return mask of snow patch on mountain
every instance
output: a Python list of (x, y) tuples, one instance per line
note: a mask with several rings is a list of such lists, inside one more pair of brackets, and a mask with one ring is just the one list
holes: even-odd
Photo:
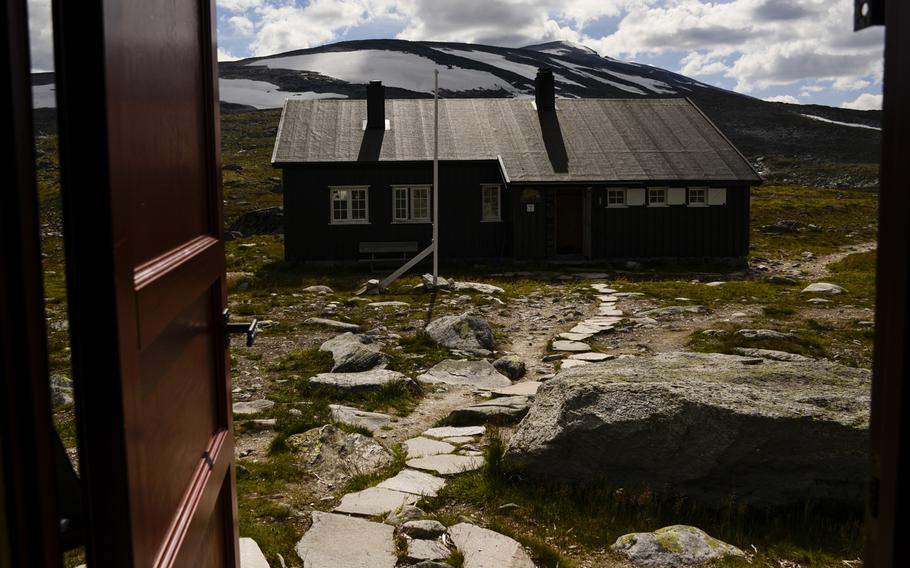
[(820, 116), (805, 114), (801, 114), (801, 116), (814, 120), (831, 124), (855, 128), (860, 128), (881, 131), (882, 128), (864, 124), (850, 123), (828, 119)]
[(312, 91), (298, 92), (281, 91), (278, 86), (268, 82), (244, 79), (219, 79), (219, 87), (220, 101), (251, 106), (257, 109), (278, 108), (282, 107), (285, 100), (290, 99), (300, 100), (321, 99), (344, 99), (349, 97), (343, 94), (327, 92), (328, 93), (320, 93)]
[[(431, 59), (416, 54), (387, 50), (366, 49), (357, 51), (334, 51), (267, 58), (250, 62), (247, 66), (266, 66), (271, 69), (310, 71), (352, 83), (366, 83), (372, 80), (380, 80), (386, 85), (424, 93), (432, 93), (434, 86), (434, 69), (441, 66)], [(451, 68), (441, 67), (444, 72), (440, 74), (440, 90), (465, 91), (480, 89), (496, 91), (501, 90), (514, 94), (522, 92), (506, 81), (489, 72), (455, 67)]]

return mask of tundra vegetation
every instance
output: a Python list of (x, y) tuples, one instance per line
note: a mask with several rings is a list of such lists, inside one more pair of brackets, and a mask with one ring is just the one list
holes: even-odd
[[(311, 510), (330, 511), (344, 494), (374, 486), (405, 467), (404, 439), (444, 421), (453, 397), (464, 403), (464, 394), (445, 386), (396, 383), (375, 390), (346, 391), (309, 383), (312, 376), (332, 371), (332, 354), (318, 348), (338, 332), (306, 321), (313, 317), (341, 320), (371, 331), (388, 359), (387, 368), (413, 378), (453, 355), (427, 338), (421, 329), (432, 318), (474, 310), (491, 322), (498, 351), (515, 351), (529, 366), (528, 378), (536, 381), (557, 370), (557, 364), (547, 360), (551, 340), (591, 313), (599, 295), (581, 273), (606, 272), (608, 285), (620, 292), (642, 294), (626, 298), (625, 310), (639, 312), (677, 306), (701, 307), (678, 317), (657, 318), (652, 326), (619, 322), (616, 333), (588, 339), (594, 352), (638, 355), (664, 351), (735, 352), (745, 348), (770, 349), (830, 360), (852, 367), (871, 368), (878, 192), (842, 181), (876, 177), (877, 165), (809, 163), (768, 156), (769, 181), (752, 192), (752, 249), (741, 265), (706, 261), (622, 261), (580, 266), (445, 262), (441, 265), (446, 277), (499, 285), (504, 293), (448, 292), (426, 293), (415, 274), (399, 280), (382, 297), (354, 296), (370, 273), (363, 267), (312, 266), (284, 261), (281, 234), (243, 236), (227, 243), (228, 302), (235, 317), (256, 317), (265, 324), (254, 347), (233, 347), (231, 358), (236, 400), (271, 400), (274, 406), (236, 419), (237, 476), (241, 535), (256, 538), (272, 565), (301, 566), (293, 547), (309, 527)], [(420, 499), (418, 506), (448, 526), (467, 520), (518, 539), (541, 567), (624, 565), (609, 549), (619, 536), (677, 524), (692, 524), (746, 552), (747, 557), (724, 560), (723, 565), (845, 566), (862, 556), (862, 511), (811, 505), (761, 513), (736, 504), (709, 510), (680, 498), (605, 484), (583, 487), (532, 481), (502, 461), (511, 426), (489, 432), (483, 444), (484, 468), (452, 477), (436, 497)], [(269, 163), (279, 111), (224, 113), (222, 125), (226, 225), (247, 211), (282, 204), (281, 179)], [(341, 425), (344, 430), (370, 437), (385, 446), (394, 458), (386, 468), (329, 485), (309, 475), (288, 445), (288, 438), (331, 422), (333, 403), (390, 415), (394, 422), (377, 430)], [(39, 131), (37, 142), (50, 365), (52, 374), (70, 376), (65, 283), (55, 134)], [(72, 404), (55, 407), (57, 428), (68, 449), (76, 445)], [(818, 295), (801, 293), (808, 284), (823, 281), (841, 286), (845, 293)], [(785, 338), (738, 335), (740, 329), (778, 330)], [(68, 555), (67, 566), (81, 563), (80, 551)], [(304, 292), (315, 285), (331, 287), (331, 293)], [(406, 303), (391, 307), (371, 306), (377, 300)], [(456, 567), (464, 560), (454, 551), (448, 561)]]

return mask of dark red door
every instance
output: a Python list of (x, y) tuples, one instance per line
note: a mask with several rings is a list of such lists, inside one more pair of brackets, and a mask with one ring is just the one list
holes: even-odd
[(88, 564), (94, 568), (142, 566), (224, 567), (237, 565), (237, 530), (228, 366), (221, 312), (225, 303), (220, 146), (213, 0), (93, 0), (55, 3), (55, 30), (61, 139), (61, 164), (74, 372), (83, 479), (88, 495)]
[(557, 255), (576, 255), (582, 253), (583, 238), (582, 231), (582, 218), (583, 204), (581, 191), (574, 189), (556, 189), (556, 231)]

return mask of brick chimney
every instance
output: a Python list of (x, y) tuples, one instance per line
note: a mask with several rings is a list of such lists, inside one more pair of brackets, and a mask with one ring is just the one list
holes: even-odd
[(385, 97), (384, 88), (381, 81), (370, 81), (367, 90), (367, 118), (366, 129), (371, 130), (385, 130)]
[(535, 81), (535, 101), (538, 111), (551, 110), (555, 110), (555, 85), (554, 76), (551, 68), (545, 67), (541, 67), (538, 71)]

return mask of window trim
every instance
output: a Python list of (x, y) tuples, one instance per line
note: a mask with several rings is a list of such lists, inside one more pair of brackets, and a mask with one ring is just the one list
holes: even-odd
[[(428, 184), (395, 184), (391, 186), (392, 208), (392, 224), (428, 224), (432, 223), (432, 185)], [(412, 217), (414, 209), (414, 194), (413, 189), (425, 189), (427, 192), (427, 217), (418, 218), (416, 219)], [(407, 214), (406, 218), (397, 217), (396, 198), (396, 193), (402, 190), (406, 192)]]
[[(607, 188), (606, 203), (607, 208), (628, 208), (628, 192), (627, 188)], [(621, 192), (622, 196), (622, 203), (610, 203), (610, 192)]]
[[(481, 223), (495, 223), (502, 222), (502, 201), (501, 196), (502, 192), (502, 188), (501, 184), (481, 184)], [(496, 217), (490, 216), (486, 216), (484, 208), (485, 202), (485, 192), (490, 189), (496, 189)]]
[[(646, 193), (646, 206), (651, 207), (658, 208), (669, 207), (667, 200), (668, 187), (660, 186), (658, 187), (648, 187)], [(663, 200), (660, 202), (651, 203), (651, 191), (663, 191)]]
[[(708, 187), (698, 186), (700, 187), (691, 187), (687, 188), (687, 207), (691, 207), (700, 208), (709, 207), (708, 200)], [(697, 191), (701, 192), (702, 196), (702, 201), (694, 202), (691, 201), (691, 196), (693, 191)]]
[[(369, 191), (369, 185), (352, 185), (350, 186), (329, 186), (329, 225), (363, 225), (370, 224)], [(335, 219), (334, 214), (335, 210), (334, 205), (337, 200), (333, 197), (335, 191), (349, 191), (346, 201), (348, 219)], [(365, 214), (365, 219), (352, 219), (353, 207), (353, 191), (364, 190)]]

